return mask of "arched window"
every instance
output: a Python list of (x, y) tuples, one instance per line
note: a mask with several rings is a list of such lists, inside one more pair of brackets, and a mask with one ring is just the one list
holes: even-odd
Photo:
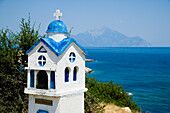
[(69, 70), (67, 66), (65, 69), (65, 82), (69, 82)]
[(76, 58), (76, 56), (74, 52), (71, 52), (69, 56), (69, 60), (72, 64), (75, 60)]
[(51, 89), (55, 89), (55, 72), (53, 71), (51, 71), (50, 80), (50, 87)]
[(76, 81), (77, 79), (77, 74), (78, 68), (76, 67), (74, 67), (73, 76), (73, 81)]
[(44, 66), (46, 63), (46, 58), (42, 55), (41, 56), (40, 55), (38, 59), (38, 63), (40, 66)]
[(31, 70), (30, 73), (30, 87), (34, 87), (34, 70)]
[(42, 70), (38, 72), (37, 77), (37, 83), (36, 88), (41, 89), (48, 89), (48, 77), (46, 71)]

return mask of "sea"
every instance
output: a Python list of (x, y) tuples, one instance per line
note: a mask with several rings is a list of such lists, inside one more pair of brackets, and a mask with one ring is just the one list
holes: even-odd
[(85, 48), (87, 52), (87, 57), (85, 58), (97, 60), (93, 62), (86, 62), (86, 67), (88, 67), (95, 71), (94, 72), (87, 75), (87, 76), (94, 77), (100, 81), (104, 82), (108, 82), (112, 80), (113, 82), (123, 86), (124, 91), (125, 91), (132, 95), (133, 99), (141, 108), (143, 113), (170, 113), (170, 47), (94, 47), (87, 47), (89, 48)]

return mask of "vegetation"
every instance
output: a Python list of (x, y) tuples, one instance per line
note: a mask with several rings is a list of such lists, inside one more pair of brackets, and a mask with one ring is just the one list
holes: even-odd
[[(115, 84), (111, 81), (109, 82), (97, 82), (99, 81), (94, 78), (91, 78), (87, 76), (86, 77), (86, 88), (88, 88), (88, 92), (85, 94), (88, 96), (85, 96), (85, 101), (88, 101), (89, 96), (91, 96), (91, 98), (94, 98), (90, 100), (94, 100), (98, 102), (98, 103), (91, 103), (92, 105), (90, 106), (94, 107), (96, 105), (95, 109), (96, 107), (97, 109), (95, 110), (101, 111), (103, 107), (102, 105), (101, 107), (99, 103), (104, 102), (107, 103), (114, 103), (116, 105), (123, 107), (128, 107), (133, 111), (141, 111), (141, 108), (137, 106), (137, 104), (132, 100), (132, 96), (129, 96), (123, 89), (121, 85)], [(85, 108), (87, 107), (85, 103)]]
[[(21, 68), (23, 65), (22, 63), (24, 59), (23, 59), (22, 55), (25, 55), (26, 51), (38, 40), (40, 36), (39, 33), (39, 26), (37, 31), (36, 29), (35, 31), (34, 24), (32, 27), (30, 21), (30, 16), (26, 22), (24, 19), (21, 19), (20, 30), (18, 33), (14, 33), (10, 30), (8, 28), (6, 29), (1, 29), (0, 32), (0, 113), (24, 113), (28, 111), (27, 109), (28, 103), (28, 95), (24, 94), (24, 89), (26, 86), (27, 78), (26, 74), (26, 70), (22, 70)], [(107, 83), (99, 82), (96, 79), (92, 78), (86, 77), (86, 87), (88, 88), (88, 92), (85, 93), (85, 111), (86, 113), (97, 112), (103, 112), (104, 110), (104, 106), (101, 106), (101, 102), (111, 103), (115, 103), (116, 105), (123, 106), (127, 106), (131, 108), (133, 110), (140, 110), (135, 103), (135, 102), (132, 101), (131, 96), (129, 96), (124, 92), (122, 87), (112, 82)]]
[(96, 98), (96, 95), (91, 93), (88, 91), (85, 93), (84, 108), (85, 106), (85, 113), (92, 113), (96, 112), (94, 113), (98, 112), (103, 113), (104, 111), (104, 107), (106, 106), (102, 105), (101, 106), (101, 102), (99, 98)]
[(34, 24), (31, 29), (30, 20), (30, 16), (26, 22), (23, 18), (21, 21), (20, 28), (20, 32), (16, 33), (16, 34), (11, 31), (7, 28), (8, 29), (1, 29), (0, 32), (0, 80), (0, 112), (3, 113), (10, 113), (25, 112), (27, 111), (28, 95), (24, 95), (24, 89), (26, 86), (26, 72), (25, 70), (21, 70), (21, 63), (23, 59), (22, 59), (21, 55), (25, 55), (26, 51), (27, 50), (39, 39), (39, 35), (38, 30), (34, 30)]

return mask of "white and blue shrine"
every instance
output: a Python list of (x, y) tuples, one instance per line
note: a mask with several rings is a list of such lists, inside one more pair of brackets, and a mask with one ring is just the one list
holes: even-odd
[(68, 33), (66, 25), (60, 20), (60, 16), (63, 14), (59, 12), (61, 11), (57, 9), (55, 15), (57, 19), (50, 23), (46, 32), (47, 34), (47, 38), (42, 38), (31, 47), (26, 53), (28, 56), (28, 67), (24, 68), (28, 70), (27, 75), (27, 87), (24, 92), (29, 95), (29, 106), (28, 104), (29, 113), (84, 113), (84, 92), (88, 90), (85, 87), (85, 56), (86, 54), (84, 49), (72, 38), (67, 37)]

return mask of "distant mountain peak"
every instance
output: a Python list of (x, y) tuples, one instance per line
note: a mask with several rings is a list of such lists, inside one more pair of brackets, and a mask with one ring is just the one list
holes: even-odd
[(110, 32), (115, 32), (113, 30), (107, 27), (103, 26), (96, 29), (86, 31), (93, 36), (96, 37), (102, 35), (104, 33), (109, 31)]
[(88, 47), (88, 46), (93, 47), (147, 47), (151, 45), (151, 44), (146, 41), (143, 39), (137, 36), (135, 37), (129, 37), (117, 31), (116, 31), (104, 26), (105, 27), (100, 27), (96, 29), (90, 30), (83, 33), (79, 33), (79, 34), (73, 36), (78, 42), (79, 43), (83, 46)]

